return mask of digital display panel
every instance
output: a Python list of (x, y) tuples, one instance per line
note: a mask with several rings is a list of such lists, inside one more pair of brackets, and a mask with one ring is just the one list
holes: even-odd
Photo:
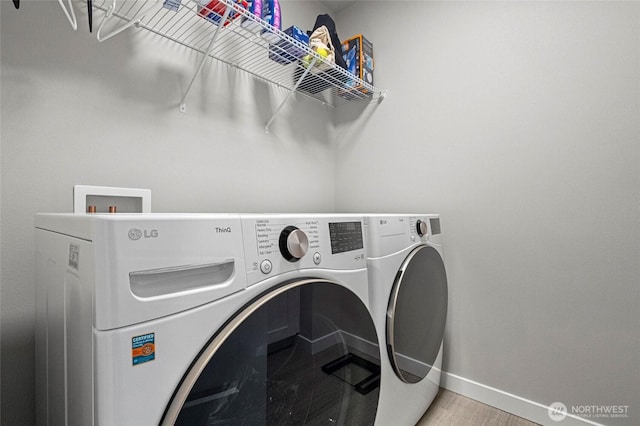
[(356, 222), (345, 222), (329, 223), (329, 229), (332, 254), (334, 254), (356, 250), (363, 248), (363, 244), (362, 223), (358, 221)]
[(430, 222), (432, 233), (432, 235), (437, 235), (441, 233), (440, 222), (439, 218), (432, 218), (431, 220), (430, 218)]

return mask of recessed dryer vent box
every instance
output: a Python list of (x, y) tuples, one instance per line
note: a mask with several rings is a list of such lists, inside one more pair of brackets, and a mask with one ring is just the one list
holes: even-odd
[(128, 188), (106, 187), (79, 185), (74, 185), (74, 213), (151, 213), (151, 191), (147, 189)]

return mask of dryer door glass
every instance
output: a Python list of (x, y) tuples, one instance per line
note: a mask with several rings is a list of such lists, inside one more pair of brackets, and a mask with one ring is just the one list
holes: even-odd
[(387, 314), (387, 337), (389, 357), (393, 368), (400, 379), (408, 383), (415, 383), (425, 378), (436, 361), (442, 343), (446, 319), (448, 294), (446, 273), (442, 259), (437, 250), (429, 246), (420, 246), (411, 252), (399, 270), (392, 289)]
[(162, 425), (294, 425), (317, 424), (372, 425), (377, 411), (380, 379), (379, 346), (372, 318), (364, 304), (353, 292), (338, 284), (322, 280), (302, 280), (284, 284), (256, 298), (237, 313), (222, 329), (215, 332), (182, 381), (164, 415)]

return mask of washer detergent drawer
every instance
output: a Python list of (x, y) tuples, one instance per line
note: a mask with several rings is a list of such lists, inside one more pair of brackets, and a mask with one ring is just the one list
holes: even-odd
[(149, 298), (208, 287), (215, 287), (222, 289), (230, 285), (229, 281), (235, 270), (235, 262), (232, 258), (223, 261), (202, 265), (188, 265), (170, 268), (164, 268), (142, 271), (137, 271), (129, 273), (131, 290), (136, 297)]
[(95, 327), (99, 330), (108, 330), (143, 322), (191, 309), (228, 296), (246, 288), (246, 271), (240, 219), (232, 217), (214, 218), (204, 217), (168, 218), (149, 216), (125, 216), (105, 220), (96, 220), (94, 224), (94, 242), (96, 256), (95, 293)]

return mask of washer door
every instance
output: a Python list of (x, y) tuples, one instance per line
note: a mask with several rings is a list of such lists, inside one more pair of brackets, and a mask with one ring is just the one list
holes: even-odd
[(264, 293), (240, 309), (208, 342), (183, 378), (163, 416), (161, 425), (297, 425), (312, 424), (373, 425), (377, 411), (380, 379), (379, 352), (366, 354), (352, 348), (358, 342), (377, 342), (374, 324), (366, 307), (354, 293), (331, 281), (311, 279), (285, 283)]
[(423, 245), (416, 248), (406, 258), (396, 276), (390, 297), (387, 313), (387, 348), (392, 367), (399, 378), (408, 383), (417, 383), (428, 374), (435, 362), (442, 344), (447, 313), (448, 291), (446, 274), (443, 261), (437, 250), (430, 246)]

